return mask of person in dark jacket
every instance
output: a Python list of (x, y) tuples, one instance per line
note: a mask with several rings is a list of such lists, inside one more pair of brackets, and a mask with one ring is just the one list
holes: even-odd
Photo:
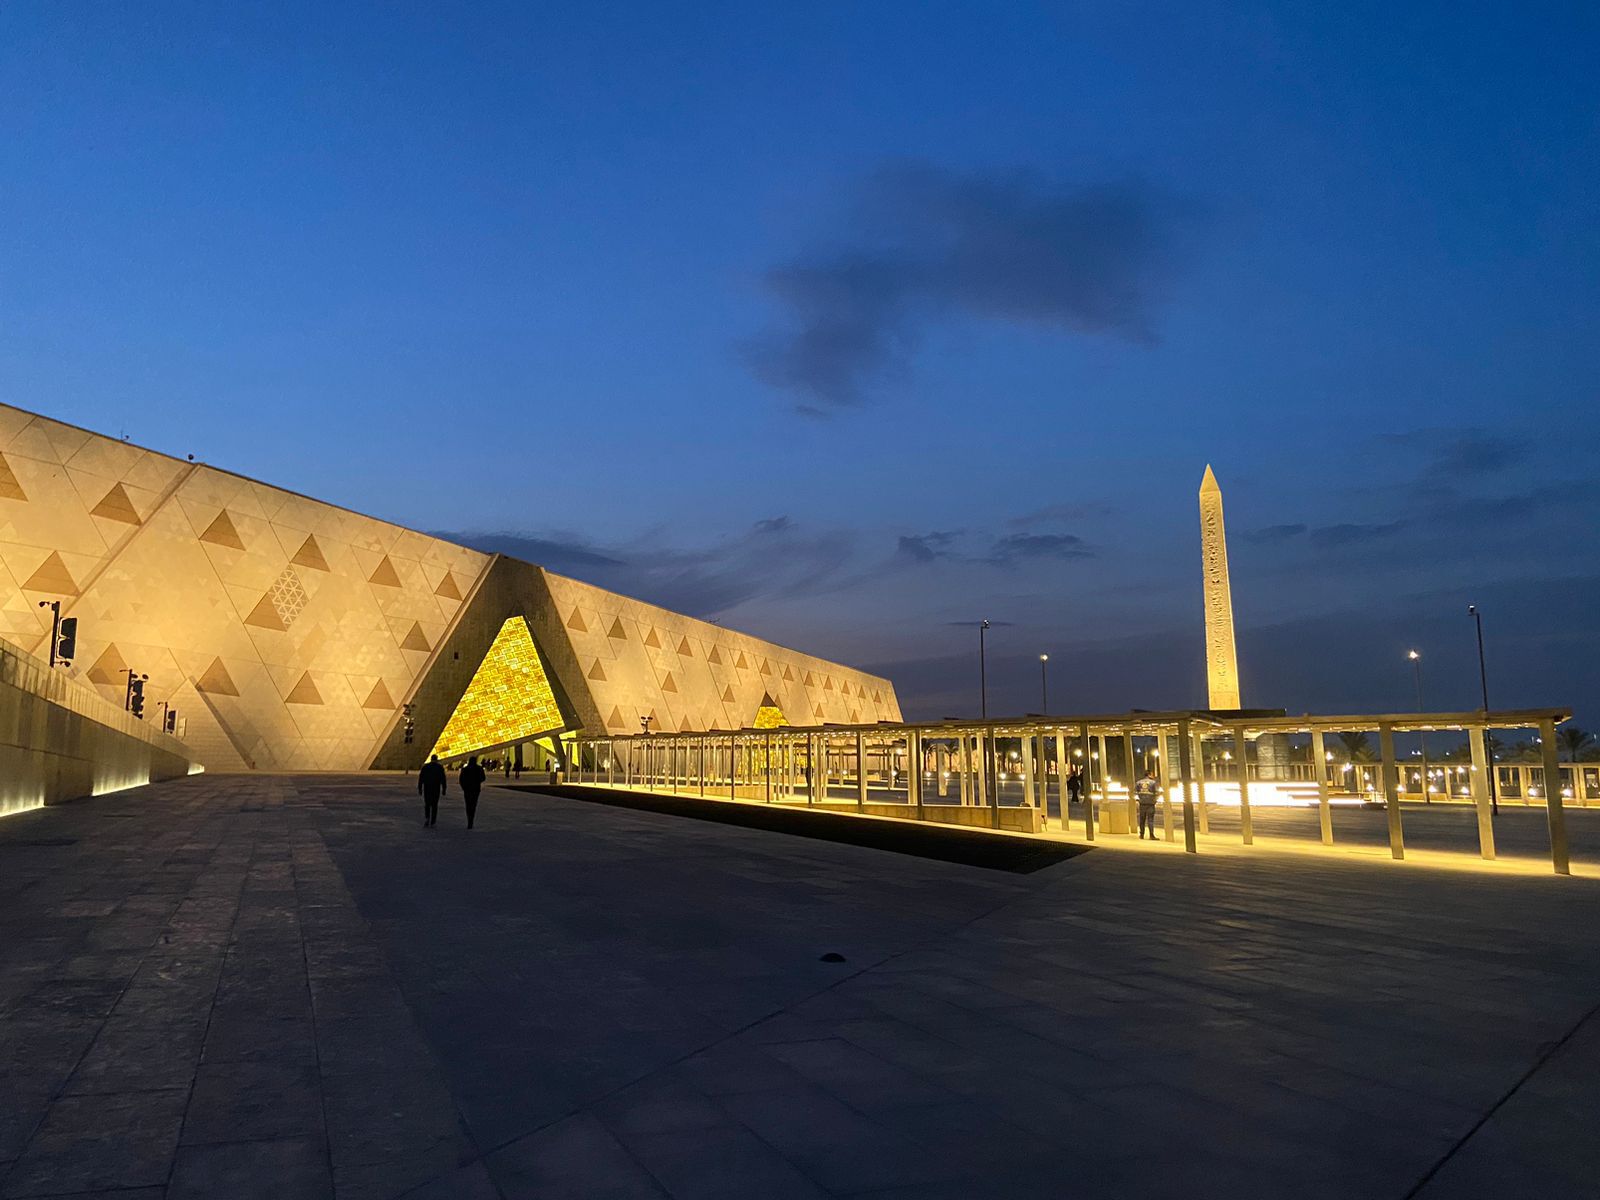
[(445, 769), (435, 753), (418, 774), (418, 790), (424, 800), (425, 827), (436, 826), (439, 801), (447, 789), (447, 777)]
[(1137, 806), (1138, 831), (1141, 841), (1147, 836), (1152, 840), (1156, 840), (1155, 825), (1155, 814), (1156, 804), (1159, 797), (1159, 785), (1152, 771), (1146, 769), (1142, 776), (1137, 782), (1134, 789)]
[(1069, 803), (1078, 803), (1082, 797), (1084, 780), (1082, 768), (1075, 764), (1069, 768), (1067, 780), (1067, 791)]
[(462, 769), (459, 776), (459, 782), (464, 801), (467, 829), (473, 828), (481, 789), (487, 774), (474, 755)]

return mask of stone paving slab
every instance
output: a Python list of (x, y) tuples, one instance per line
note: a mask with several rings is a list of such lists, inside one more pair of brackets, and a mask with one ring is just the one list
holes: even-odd
[(409, 781), (392, 776), (202, 777), (7, 818), (0, 839), (0, 1197), (67, 1196), (486, 1200), (519, 1197), (970, 1197), (1142, 1196), (1451, 1197), (1600, 1195), (1600, 1164), (1589, 1129), (1600, 1091), (1600, 946), (1591, 933), (1597, 882), (1273, 852), (1200, 856), (1095, 852), (1026, 876), (491, 787), (471, 833), (448, 804), (440, 827), (425, 831)]

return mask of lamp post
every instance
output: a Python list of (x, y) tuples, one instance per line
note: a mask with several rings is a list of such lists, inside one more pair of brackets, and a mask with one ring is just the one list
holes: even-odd
[(1041, 668), (1041, 715), (1048, 715), (1048, 689), (1047, 666), (1049, 655), (1041, 653), (1039, 657)]
[(1481, 614), (1476, 604), (1469, 604), (1468, 611), (1475, 621), (1478, 659), (1480, 671), (1481, 700), (1486, 720), (1484, 735), (1486, 744), (1486, 755), (1488, 762), (1488, 788), (1492, 814), (1498, 814), (1494, 757), (1494, 744), (1492, 735), (1487, 726), (1487, 719), (1489, 707)]
[[(1421, 765), (1421, 781), (1422, 795), (1425, 803), (1431, 803), (1428, 756), (1426, 750), (1425, 731), (1418, 730)], [(1418, 713), (1423, 712), (1424, 706), (1420, 651), (1414, 648), (1407, 651), (1407, 656), (1414, 668)]]
[(986, 690), (986, 647), (985, 638), (986, 632), (990, 627), (990, 620), (984, 619), (979, 622), (980, 638), (980, 714), (985, 720), (987, 715)]

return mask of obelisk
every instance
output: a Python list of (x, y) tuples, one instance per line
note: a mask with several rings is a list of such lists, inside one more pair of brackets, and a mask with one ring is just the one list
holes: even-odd
[(1239, 709), (1241, 705), (1227, 554), (1222, 495), (1212, 470), (1208, 463), (1199, 492), (1199, 505), (1201, 522), (1208, 698), (1210, 709)]

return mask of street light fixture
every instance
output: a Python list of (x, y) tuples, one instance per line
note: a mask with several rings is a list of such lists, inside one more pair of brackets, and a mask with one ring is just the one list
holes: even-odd
[(1039, 656), (1041, 668), (1041, 714), (1048, 714), (1049, 707), (1048, 702), (1048, 689), (1047, 666), (1049, 655), (1042, 652)]
[[(1424, 803), (1431, 803), (1431, 797), (1425, 736), (1425, 731), (1419, 729), (1419, 755), (1422, 763), (1421, 786)], [(1420, 715), (1424, 709), (1423, 689), (1421, 667), (1421, 652), (1413, 647), (1406, 653), (1414, 668), (1417, 700), (1417, 710)]]
[[(1487, 686), (1483, 635), (1481, 614), (1476, 604), (1469, 604), (1468, 611), (1475, 621), (1476, 630), (1482, 706), (1487, 721), (1489, 705)], [(1493, 738), (1486, 725), (1485, 729), (1486, 755), (1488, 762), (1488, 788), (1492, 814), (1497, 815), (1498, 811)]]

